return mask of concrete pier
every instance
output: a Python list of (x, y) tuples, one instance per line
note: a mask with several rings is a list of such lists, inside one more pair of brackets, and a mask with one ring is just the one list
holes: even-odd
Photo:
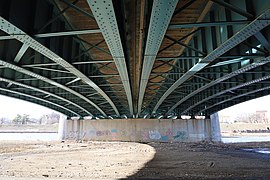
[(61, 115), (59, 120), (58, 131), (58, 139), (60, 140), (64, 140), (66, 139), (67, 123), (66, 116), (62, 115)]
[(216, 124), (210, 123), (210, 119), (190, 119), (188, 120), (178, 119), (113, 119), (109, 120), (104, 118), (104, 120), (100, 119), (101, 120), (67, 120), (67, 127), (65, 135), (66, 139), (83, 140), (89, 140), (112, 141), (125, 141), (148, 142), (194, 142), (206, 140), (206, 141), (217, 140), (216, 135), (220, 132), (211, 132), (217, 130), (216, 126), (213, 128), (212, 126)]
[(219, 119), (218, 113), (215, 113), (210, 116), (211, 122), (211, 141), (216, 142), (220, 142), (221, 140), (220, 124)]

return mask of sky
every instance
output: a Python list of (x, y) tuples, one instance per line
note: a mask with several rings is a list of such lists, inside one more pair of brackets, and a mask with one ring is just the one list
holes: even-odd
[(14, 98), (9, 97), (0, 95), (0, 117), (4, 117), (12, 119), (15, 118), (17, 114), (29, 114), (30, 116), (30, 118), (35, 118), (39, 119), (42, 115), (47, 114), (49, 114), (57, 111), (54, 111), (48, 108), (32, 103)]
[(259, 98), (248, 101), (232, 106), (221, 111), (219, 111), (219, 114), (222, 115), (229, 115), (232, 117), (234, 117), (238, 115), (246, 112), (247, 113), (254, 113), (259, 110), (268, 110), (266, 111), (270, 112), (270, 95), (269, 95), (267, 96), (266, 96)]
[[(42, 115), (51, 113), (57, 111), (54, 111), (50, 109), (36, 104), (21, 100), (0, 95), (0, 117), (6, 117), (11, 119), (15, 117), (16, 117), (17, 114), (29, 114), (31, 118), (40, 118)], [(254, 112), (254, 113), (258, 110), (266, 110), (270, 113), (270, 95), (262, 97), (242, 103), (233, 106), (229, 108), (227, 108), (219, 112), (220, 115), (225, 115), (236, 116), (239, 114), (246, 112), (250, 113)]]

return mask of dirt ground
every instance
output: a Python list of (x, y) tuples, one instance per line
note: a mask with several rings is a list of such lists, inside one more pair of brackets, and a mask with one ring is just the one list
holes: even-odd
[(62, 143), (58, 142), (12, 142), (0, 142), (0, 179), (11, 180), (11, 179), (20, 180), (61, 179), (59, 180), (74, 179), (212, 179), (270, 179), (270, 154), (260, 154), (243, 150), (241, 149), (260, 148), (270, 148), (270, 142), (264, 143), (220, 144), (207, 143), (203, 142), (199, 143), (152, 143), (144, 144), (129, 142), (85, 142), (81, 143), (69, 142)]

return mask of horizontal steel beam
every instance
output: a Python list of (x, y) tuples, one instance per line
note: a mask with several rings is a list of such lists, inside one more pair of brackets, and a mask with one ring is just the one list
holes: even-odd
[(9, 93), (16, 94), (22, 96), (28, 97), (36, 100), (41, 101), (46, 103), (60, 108), (67, 111), (73, 113), (71, 114), (77, 115), (77, 113), (61, 105), (54, 103), (50, 101), (45, 100), (41, 98), (36, 97), (31, 95), (19, 92), (7, 89), (1, 88), (0, 87), (0, 91), (4, 91)]
[[(260, 57), (266, 57), (266, 54), (259, 54), (255, 53), (253, 54), (244, 54), (240, 55), (242, 54), (236, 55), (225, 55), (215, 58), (218, 59), (229, 59), (242, 58), (246, 59), (251, 58), (249, 59)], [(180, 56), (178, 57), (157, 57), (156, 60), (162, 60), (160, 61), (168, 60), (166, 61), (175, 60), (179, 60), (196, 59), (202, 59), (206, 57), (204, 56)]]
[(211, 22), (204, 22), (192, 23), (176, 24), (170, 24), (168, 28), (168, 29), (172, 29), (187, 28), (201, 27), (205, 27), (222, 26), (226, 26), (239, 25), (246, 24), (250, 23), (250, 21), (244, 20), (241, 20), (237, 21), (227, 21)]
[[(13, 37), (19, 41), (27, 45), (31, 48), (43, 55), (49, 59), (55, 62), (79, 78), (84, 82), (101, 94), (104, 97), (105, 101), (106, 99), (115, 111), (117, 115), (119, 113), (116, 107), (112, 101), (105, 92), (101, 89), (92, 81), (89, 78), (76, 68), (65, 60), (40, 43), (28, 35), (20, 29), (6, 20), (2, 17), (0, 17), (0, 25), (1, 23), (0, 29), (6, 33)], [(99, 107), (92, 102), (90, 103), (96, 108), (103, 114), (105, 114)]]
[(155, 113), (164, 100), (178, 87), (193, 76), (198, 72), (200, 71), (213, 61), (234, 47), (253, 35), (259, 31), (266, 27), (270, 24), (270, 11), (269, 9), (266, 11), (253, 21), (249, 24), (247, 25), (230, 38), (219, 46), (196, 64), (177, 80), (163, 95), (155, 106), (152, 112), (153, 113)]
[[(89, 114), (89, 112), (88, 111), (79, 105), (67, 99), (57, 95), (50, 92), (39, 89), (25, 84), (10, 80), (11, 79), (8, 79), (0, 77), (0, 81), (11, 83), (15, 85), (23, 87), (29, 89), (39, 92), (44, 93), (42, 94), (47, 94), (47, 96), (51, 96), (60, 100), (64, 102), (66, 102), (73, 105), (74, 106), (84, 111), (84, 112), (88, 112), (87, 114)], [(80, 116), (80, 115), (74, 112), (75, 115)]]
[(32, 64), (22, 65), (22, 67), (35, 67), (46, 66), (50, 66), (59, 65), (56, 63), (41, 63), (39, 64)]
[[(48, 83), (52, 85), (52, 87), (60, 88), (65, 90), (78, 97), (81, 99), (82, 99), (98, 109), (101, 112), (103, 112), (102, 114), (106, 115), (105, 114), (98, 106), (90, 100), (79, 93), (57, 82), (40, 75), (25, 69), (21, 67), (17, 66), (13, 64), (11, 64), (2, 60), (0, 60), (0, 64), (10, 69), (12, 69), (18, 72), (22, 73), (40, 80)], [(92, 114), (88, 111), (86, 111), (86, 113), (92, 116)]]
[(225, 90), (222, 90), (222, 91), (212, 95), (204, 99), (199, 101), (191, 106), (190, 106), (180, 114), (183, 114), (195, 107), (202, 103), (203, 103), (209, 100), (222, 95), (226, 93), (227, 92), (231, 92), (233, 91), (244, 87), (247, 86), (257, 83), (258, 83), (265, 80), (270, 79), (270, 75), (266, 75), (268, 76), (264, 76), (247, 82), (236, 86)]
[(100, 78), (113, 77), (119, 77), (119, 74), (105, 74), (101, 75), (96, 75), (88, 76), (91, 78)]
[(78, 62), (71, 63), (75, 65), (88, 64), (103, 63), (110, 63), (115, 61), (112, 60), (92, 60), (94, 61), (90, 61)]
[(218, 105), (231, 101), (235, 99), (236, 99), (246, 96), (257, 93), (262, 91), (269, 90), (270, 90), (270, 86), (266, 86), (268, 87), (261, 88), (248, 92), (235, 96), (232, 97), (222, 101), (219, 101), (219, 102), (205, 108), (196, 113), (197, 114), (199, 114)]
[(262, 58), (259, 60), (258, 60), (252, 64), (248, 65), (244, 67), (234, 71), (211, 82), (196, 90), (191, 93), (180, 100), (173, 106), (170, 108), (166, 114), (169, 114), (171, 111), (184, 102), (195, 95), (217, 84), (222, 83), (222, 82), (231, 78), (247, 71), (263, 65), (270, 62), (270, 56), (266, 57), (268, 58)]
[(65, 36), (78, 35), (91, 34), (98, 33), (102, 32), (98, 29), (89, 29), (87, 30), (76, 30), (70, 31), (60, 32), (56, 32), (46, 33), (38, 34), (34, 35), (34, 37), (39, 38), (54, 37)]

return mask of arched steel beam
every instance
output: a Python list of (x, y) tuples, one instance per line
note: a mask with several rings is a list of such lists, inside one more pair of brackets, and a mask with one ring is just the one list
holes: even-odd
[(261, 58), (253, 63), (244, 67), (234, 71), (213, 81), (205, 85), (189, 94), (180, 100), (173, 106), (170, 108), (166, 114), (167, 115), (172, 111), (178, 106), (184, 102), (185, 101), (199, 93), (219, 83), (229, 79), (240, 74), (252, 69), (270, 62), (270, 56), (269, 56), (265, 58)]
[(240, 88), (251, 85), (255, 83), (257, 83), (267, 79), (270, 79), (270, 75), (266, 75), (268, 76), (264, 76), (250, 81), (234, 87), (227, 89), (213, 95), (206, 98), (202, 100), (201, 100), (188, 108), (182, 112), (180, 113), (183, 114), (187, 112), (200, 104), (207, 101), (211, 99), (219, 96), (227, 92), (239, 89)]
[(152, 11), (151, 15), (150, 22), (147, 39), (145, 51), (143, 64), (141, 77), (139, 94), (138, 105), (138, 114), (140, 114), (141, 113), (142, 105), (146, 88), (149, 78), (151, 72), (159, 49), (167, 29), (175, 9), (178, 2), (178, 0), (166, 0), (168, 1), (160, 0), (155, 0), (153, 3)]
[[(79, 78), (84, 82), (97, 91), (100, 95), (104, 97), (112, 107), (118, 116), (120, 114), (119, 113), (115, 105), (112, 101), (102, 89), (81, 72), (72, 65), (52, 51), (34, 39), (18, 28), (14, 25), (9, 22), (2, 17), (0, 17), (0, 29), (24, 44), (28, 46), (49, 59), (55, 62), (59, 65), (73, 74), (78, 78)], [(92, 102), (90, 103), (95, 107), (104, 115), (106, 114), (96, 105)]]
[[(22, 73), (33, 77), (48, 83), (52, 85), (60, 88), (71, 93), (87, 102), (96, 108), (105, 116), (107, 115), (94, 103), (90, 100), (79, 93), (57, 82), (40, 75), (25, 69), (10, 63), (6, 62), (2, 60), (0, 60), (0, 65), (5, 66), (7, 68), (9, 68)], [(92, 116), (94, 116), (89, 112), (87, 111), (88, 114)]]
[[(59, 96), (44, 90), (33, 87), (25, 84), (10, 80), (11, 79), (8, 79), (0, 77), (0, 81), (6, 82), (9, 83), (23, 87), (36, 91), (46, 94), (61, 100), (70, 104), (76, 107), (77, 107), (82, 110), (88, 114), (92, 114), (84, 108), (77, 104), (71, 101)], [(79, 114), (75, 113), (77, 116), (81, 116)]]
[(1, 88), (0, 89), (2, 91), (6, 91), (6, 92), (15, 94), (23, 96), (33, 98), (31, 99), (35, 99), (39, 101), (45, 102), (45, 103), (53, 105), (65, 110), (72, 113), (72, 114), (77, 115), (78, 115), (77, 113), (65, 107), (55, 103), (45, 100), (41, 98), (36, 97), (34, 96), (19, 92), (7, 89)]
[(270, 23), (270, 9), (269, 9), (263, 13), (253, 21), (249, 24), (247, 25), (234, 35), (222, 44), (200, 61), (196, 64), (190, 69), (173, 84), (163, 95), (159, 100), (155, 106), (152, 112), (153, 113), (155, 113), (159, 107), (168, 96), (177, 88), (186, 81), (193, 76), (198, 72), (204, 68), (213, 61), (231, 49), (245, 40), (258, 32), (269, 25)]
[(269, 90), (270, 88), (270, 86), (268, 86), (263, 88), (257, 89), (256, 90), (241, 94), (237, 96), (235, 96), (231, 98), (221, 101), (206, 108), (196, 113), (197, 114), (199, 114), (218, 105), (225, 103), (229, 101), (231, 101), (235, 99), (236, 99), (252, 94), (260, 92), (265, 90)]
[(101, 1), (87, 0), (88, 3), (90, 7), (104, 38), (110, 50), (112, 56), (114, 60), (122, 82), (125, 90), (128, 102), (130, 114), (132, 117), (133, 113), (133, 106), (131, 88), (130, 83), (126, 62), (119, 32), (116, 18), (114, 10), (112, 1), (110, 0)]

